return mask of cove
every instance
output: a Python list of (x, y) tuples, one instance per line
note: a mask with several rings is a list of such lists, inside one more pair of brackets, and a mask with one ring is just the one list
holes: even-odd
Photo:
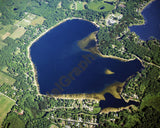
[(109, 93), (107, 93), (104, 95), (106, 100), (102, 100), (100, 101), (100, 105), (101, 109), (103, 109), (109, 107), (117, 108), (124, 107), (131, 105), (139, 106), (138, 105), (140, 104), (138, 102), (132, 101), (127, 102), (129, 103), (125, 102), (126, 101), (122, 98), (123, 99), (117, 99), (113, 97), (114, 96)]
[(140, 36), (140, 39), (145, 40), (150, 40), (148, 39), (152, 36), (155, 37), (155, 38), (160, 40), (160, 14), (159, 16), (160, 12), (160, 1), (158, 0), (156, 0), (154, 1), (145, 8), (142, 12), (143, 18), (144, 16), (145, 23), (144, 25), (140, 25), (129, 27), (131, 31), (136, 33), (136, 34)]
[[(95, 93), (99, 92), (103, 90), (108, 86), (118, 81), (123, 82), (130, 76), (134, 74), (142, 68), (141, 63), (137, 59), (132, 61), (124, 62), (119, 60), (108, 58), (103, 58), (99, 56), (86, 51), (80, 49), (77, 42), (82, 39), (86, 37), (93, 32), (97, 31), (99, 29), (95, 25), (90, 22), (82, 20), (75, 19), (73, 20), (68, 20), (65, 22), (54, 28), (43, 36), (35, 43), (31, 46), (30, 50), (30, 54), (33, 62), (36, 68), (38, 77), (38, 81), (40, 88), (40, 93), (43, 94), (49, 93), (53, 93), (52, 90), (55, 89), (62, 94), (88, 93)], [(105, 73), (107, 69), (115, 73), (109, 75)]]

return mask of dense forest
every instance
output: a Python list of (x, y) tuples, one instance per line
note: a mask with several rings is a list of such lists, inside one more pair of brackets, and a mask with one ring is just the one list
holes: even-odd
[[(0, 36), (2, 31), (10, 26), (14, 26), (6, 31), (11, 33), (15, 29), (15, 24), (19, 21), (23, 21), (23, 19), (27, 19), (27, 14), (32, 14), (37, 17), (42, 17), (46, 20), (41, 24), (33, 25), (20, 25), (24, 27), (25, 33), (19, 38), (12, 38), (9, 36), (4, 39), (0, 39), (0, 46), (2, 41), (5, 46), (2, 48), (0, 47), (0, 73), (13, 79), (13, 83), (6, 82), (0, 83), (0, 92), (6, 95), (16, 101), (2, 123), (2, 127), (7, 128), (25, 128), (23, 127), (32, 128), (63, 127), (66, 125), (73, 127), (87, 127), (91, 126), (95, 127), (118, 128), (123, 127), (132, 128), (130, 127), (143, 128), (160, 127), (159, 121), (160, 117), (160, 66), (160, 41), (152, 37), (146, 41), (141, 41), (137, 35), (129, 30), (128, 27), (134, 24), (139, 24), (143, 23), (143, 16), (140, 14), (141, 10), (149, 0), (119, 0), (112, 3), (113, 8), (108, 11), (91, 8), (92, 2), (100, 4), (104, 2), (104, 0), (39, 0), (0, 0)], [(38, 95), (37, 87), (34, 82), (35, 78), (31, 61), (28, 57), (28, 51), (27, 49), (32, 41), (37, 38), (40, 34), (61, 21), (70, 17), (82, 18), (97, 23), (100, 27), (97, 35), (98, 43), (97, 45), (100, 52), (105, 55), (112, 55), (127, 59), (135, 58), (139, 58), (142, 62), (145, 68), (133, 76), (127, 81), (121, 95), (126, 100), (133, 100), (138, 101), (141, 105), (130, 107), (128, 109), (117, 112), (110, 112), (106, 114), (101, 114), (100, 111), (99, 103), (93, 100), (89, 100), (85, 99), (80, 102), (79, 100), (67, 99), (58, 99), (45, 95)], [(109, 14), (115, 14), (119, 13), (123, 15), (118, 24), (114, 24), (109, 26), (105, 25), (104, 20)], [(80, 2), (84, 4), (83, 8), (77, 7)], [(67, 119), (79, 121), (74, 123)], [(135, 94), (139, 99), (134, 98)], [(76, 4), (77, 8), (74, 8), (74, 4)]]

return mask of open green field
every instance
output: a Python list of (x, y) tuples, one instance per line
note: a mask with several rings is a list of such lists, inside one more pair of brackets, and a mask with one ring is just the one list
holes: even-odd
[(20, 27), (15, 30), (17, 31), (13, 31), (15, 32), (11, 34), (10, 37), (10, 38), (14, 39), (19, 38), (27, 31), (23, 28), (25, 27)]
[(8, 45), (4, 43), (3, 43), (0, 39), (0, 50), (4, 47)]
[(77, 10), (83, 10), (84, 9), (84, 5), (83, 2), (77, 2)]
[(7, 97), (1, 94), (0, 95), (0, 127), (2, 123), (7, 114), (11, 109), (11, 107), (16, 103)]
[(0, 37), (2, 40), (6, 38), (8, 35), (9, 37), (9, 34), (14, 32), (18, 27), (14, 25), (12, 25), (2, 26), (4, 25), (0, 26), (3, 28), (0, 30)]
[(31, 22), (31, 25), (36, 26), (34, 25), (41, 24), (42, 25), (45, 19), (46, 18), (40, 17), (39, 16)]
[(31, 24), (31, 21), (29, 20), (24, 19), (20, 21), (16, 24), (17, 26), (26, 27)]
[(99, 11), (100, 12), (109, 11), (113, 10), (114, 7), (115, 6), (107, 3), (104, 3), (104, 1), (101, 2), (91, 2), (88, 4), (88, 8), (92, 10)]
[(22, 20), (15, 23), (16, 26), (25, 27), (29, 26), (31, 23), (36, 17), (36, 15), (29, 13), (30, 14), (26, 14), (28, 15), (23, 19)]
[(8, 73), (8, 68), (9, 67), (5, 66), (1, 68), (1, 72), (2, 71), (6, 73)]
[(62, 2), (60, 1), (57, 7), (57, 8), (61, 8)]
[(1, 72), (0, 73), (0, 85), (4, 84), (5, 83), (9, 85), (13, 85), (15, 81), (15, 79)]

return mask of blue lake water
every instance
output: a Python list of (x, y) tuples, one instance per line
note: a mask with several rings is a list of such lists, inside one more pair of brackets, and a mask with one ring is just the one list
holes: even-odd
[(107, 93), (103, 96), (105, 96), (106, 100), (102, 100), (100, 101), (100, 105), (101, 109), (103, 109), (109, 107), (117, 108), (121, 107), (125, 107), (131, 105), (135, 104), (133, 105), (137, 106), (140, 104), (137, 102), (133, 101), (129, 101), (128, 103), (123, 100), (125, 99), (117, 99), (113, 97), (114, 96), (109, 93)]
[(160, 40), (160, 0), (155, 0), (155, 1), (148, 5), (142, 12), (142, 14), (145, 20), (145, 24), (144, 25), (134, 26), (130, 27), (130, 29), (133, 33), (133, 31), (138, 35), (140, 36), (140, 39), (145, 40), (147, 40), (152, 36)]
[[(117, 81), (122, 82), (126, 80), (130, 76), (134, 74), (142, 68), (141, 63), (137, 60), (127, 62), (123, 62), (118, 60), (108, 58), (104, 58), (94, 55), (89, 52), (83, 51), (77, 46), (77, 41), (82, 39), (87, 36), (91, 33), (99, 29), (93, 24), (87, 21), (81, 20), (69, 20), (56, 27), (42, 37), (35, 43), (31, 47), (31, 58), (37, 69), (38, 78), (38, 82), (40, 86), (40, 93), (45, 94), (48, 92), (51, 93), (72, 94), (75, 93), (88, 93), (99, 92), (106, 88), (108, 85), (112, 84)], [(108, 69), (115, 73), (111, 75), (107, 75), (103, 72), (107, 69)]]

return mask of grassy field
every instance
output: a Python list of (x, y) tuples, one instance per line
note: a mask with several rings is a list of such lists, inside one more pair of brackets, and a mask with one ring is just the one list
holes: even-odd
[(88, 7), (89, 9), (101, 12), (105, 11), (109, 11), (113, 10), (114, 7), (115, 6), (107, 3), (104, 3), (103, 1), (101, 2), (90, 2), (88, 5)]
[(0, 26), (4, 28), (0, 30), (0, 37), (2, 40), (9, 36), (11, 32), (12, 34), (18, 27), (14, 25), (12, 25), (2, 26), (4, 25)]
[(83, 2), (77, 2), (77, 10), (83, 10), (84, 9), (84, 5)]
[(13, 39), (20, 38), (26, 31), (24, 27), (26, 27), (30, 25), (32, 25), (43, 24), (43, 23), (45, 19), (45, 18), (38, 16), (35, 15), (30, 13), (27, 13), (25, 18), (20, 21), (16, 20), (18, 21), (15, 21), (14, 25), (7, 25), (5, 26), (0, 23), (1, 28), (0, 31), (0, 49), (1, 49), (5, 46), (6, 46), (3, 42), (3, 40), (7, 38), (8, 37), (12, 38)]
[(36, 20), (36, 15), (29, 13), (27, 14), (25, 15), (27, 15), (23, 20), (19, 21), (16, 22), (15, 25), (21, 27), (26, 27), (31, 24), (31, 23), (35, 18)]
[(79, 1), (77, 2), (73, 2), (75, 3), (71, 4), (70, 9), (77, 10), (84, 10), (84, 5), (88, 3)]
[(3, 121), (7, 114), (10, 110), (11, 108), (15, 103), (15, 102), (11, 100), (7, 97), (1, 94), (0, 95), (0, 127), (2, 122)]
[(17, 30), (13, 32), (10, 36), (10, 38), (14, 39), (19, 38), (27, 31), (22, 27), (20, 27), (16, 29)]
[(15, 81), (16, 80), (11, 77), (1, 72), (0, 73), (0, 85), (2, 85), (4, 83), (11, 85), (14, 84)]
[(10, 33), (8, 32), (7, 32), (0, 38), (3, 40), (7, 38), (9, 35), (10, 37)]
[(41, 24), (42, 25), (45, 19), (46, 18), (40, 17), (38, 17), (32, 21), (31, 24), (31, 25), (36, 26), (34, 25)]
[(6, 73), (8, 73), (8, 68), (9, 67), (5, 66), (1, 68), (1, 72), (2, 71)]
[(16, 25), (18, 26), (25, 27), (31, 24), (31, 21), (24, 19), (23, 20), (18, 22)]
[(58, 6), (57, 7), (57, 8), (61, 8), (62, 2), (59, 2)]
[(0, 50), (4, 47), (8, 45), (4, 43), (3, 43), (0, 39)]

